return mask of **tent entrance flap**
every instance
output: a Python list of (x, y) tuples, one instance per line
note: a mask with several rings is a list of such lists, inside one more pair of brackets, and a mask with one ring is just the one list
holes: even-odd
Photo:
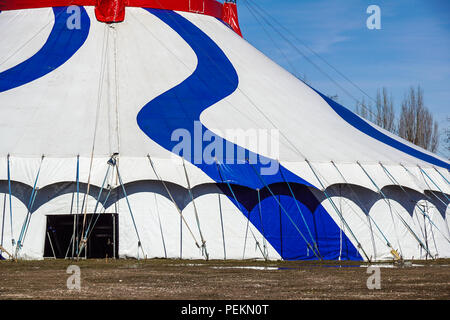
[[(72, 244), (75, 234), (75, 241), (80, 241), (83, 220), (83, 216), (78, 214), (78, 219), (74, 219), (77, 215), (68, 214), (62, 215), (47, 215), (47, 224), (45, 232), (44, 258), (72, 258)], [(93, 258), (118, 258), (118, 237), (119, 231), (118, 214), (104, 213), (100, 215), (87, 214), (87, 220), (91, 222), (91, 218), (98, 219), (87, 241), (86, 249), (81, 252), (80, 257)], [(74, 233), (74, 230), (79, 231)]]

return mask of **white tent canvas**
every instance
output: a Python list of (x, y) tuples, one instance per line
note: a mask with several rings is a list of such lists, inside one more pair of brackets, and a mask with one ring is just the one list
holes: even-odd
[[(269, 259), (392, 260), (399, 255), (405, 259), (450, 257), (449, 208), (449, 161), (413, 145), (361, 118), (302, 82), (258, 51), (224, 22), (207, 13), (166, 10), (151, 7), (127, 7), (124, 22), (106, 23), (97, 20), (93, 4), (74, 8), (48, 5), (38, 8), (0, 9), (0, 108), (3, 115), (0, 119), (0, 219), (2, 247), (24, 259), (42, 259), (48, 231), (47, 216), (74, 215), (82, 221), (85, 214), (103, 215), (118, 214), (118, 257), (150, 258)], [(88, 220), (73, 238), (80, 250), (86, 228), (93, 227)], [(71, 29), (69, 21), (77, 13), (79, 26)], [(183, 139), (189, 133), (192, 140)]]

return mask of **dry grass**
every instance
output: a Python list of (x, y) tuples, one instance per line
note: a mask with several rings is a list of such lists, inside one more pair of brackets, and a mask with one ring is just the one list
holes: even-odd
[[(239, 300), (344, 299), (450, 299), (450, 260), (422, 261), (400, 266), (381, 264), (381, 290), (367, 290), (366, 282), (368, 277), (366, 263), (348, 262), (305, 262), (295, 261), (285, 262), (241, 261), (201, 261), (157, 260), (82, 260), (78, 261), (64, 260), (22, 261), (18, 262), (6, 261), (0, 262), (0, 299), (133, 299), (170, 300), (174, 299), (203, 300), (214, 299), (227, 300), (234, 299)], [(67, 290), (66, 281), (70, 275), (65, 272), (70, 264), (77, 264), (81, 270), (81, 292)]]

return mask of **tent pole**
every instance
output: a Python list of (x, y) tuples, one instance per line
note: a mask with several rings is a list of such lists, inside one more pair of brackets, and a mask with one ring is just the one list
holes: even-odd
[[(429, 248), (428, 239), (426, 225), (425, 215), (424, 217), (423, 215), (424, 222), (423, 220), (424, 226), (424, 240), (426, 248), (427, 248), (427, 253)], [(426, 256), (426, 261), (428, 257), (428, 253)]]
[(24, 236), (23, 234), (22, 245), (23, 247), (23, 242), (25, 241), (25, 237), (26, 237), (31, 220), (32, 214), (32, 212), (31, 212), (34, 205), (35, 200), (37, 195), (37, 193), (39, 190), (39, 188), (37, 187), (31, 204), (29, 218), (26, 226)]
[[(90, 232), (93, 220), (97, 212), (98, 206), (100, 202), (101, 195), (105, 187), (106, 182), (109, 174), (112, 163), (111, 164), (109, 160), (108, 162), (108, 167), (101, 188), (100, 188), (93, 214), (92, 215), (87, 226), (84, 223), (83, 228), (83, 229), (81, 235), (81, 240), (80, 244), (79, 253), (80, 254), (83, 249), (84, 245), (86, 247), (87, 237)], [(87, 229), (84, 229), (85, 225)]]
[[(3, 210), (2, 215), (2, 228), (1, 235), (0, 246), (3, 246), (4, 232), (5, 213), (6, 209), (6, 193), (4, 196)], [(2, 252), (0, 248), (0, 256)]]
[(257, 188), (258, 204), (258, 209), (260, 218), (261, 228), (263, 235), (263, 246), (264, 254), (267, 258), (268, 257), (268, 253), (266, 241), (266, 236), (265, 234), (263, 221), (262, 214), (261, 199), (260, 194), (260, 190), (261, 189)]
[[(445, 206), (446, 206), (449, 204), (444, 201), (437, 195), (431, 189), (431, 188), (426, 180), (424, 179), (424, 181), (428, 188), (428, 192), (429, 190), (433, 195), (437, 199)], [(412, 176), (416, 181), (416, 184), (420, 187), (418, 183), (417, 182), (418, 180), (420, 183), (420, 180), (411, 172), (401, 163), (400, 164), (410, 176)], [(432, 199), (427, 194), (423, 193), (428, 199)], [(424, 178), (423, 175), (422, 173), (422, 177)]]
[[(101, 105), (103, 88), (106, 62), (107, 50), (109, 39), (109, 34), (107, 25), (105, 25), (104, 32), (102, 47), (101, 60), (100, 67), (99, 80), (97, 92), (98, 93), (95, 117), (95, 123), (92, 144), (88, 176), (87, 185), (87, 189), (82, 203), (83, 221), (81, 235), (82, 237), (84, 232), (86, 222), (88, 197), (90, 192), (91, 180), (91, 176), (93, 165), (94, 156), (95, 150), (95, 146), (98, 128), (99, 116)], [(77, 252), (77, 259), (81, 253), (82, 252)], [(82, 244), (80, 242), (80, 247)]]
[(252, 164), (248, 162), (248, 159), (246, 159), (247, 163), (251, 166), (253, 170), (261, 182), (267, 189), (275, 200), (279, 206), (280, 210), (282, 210), (288, 218), (294, 227), (303, 239), (309, 248), (320, 261), (322, 259), (321, 258), (311, 245), (303, 234), (290, 216), (287, 211), (282, 205), (270, 188), (266, 183), (259, 173), (256, 170)]
[[(218, 170), (218, 173), (221, 179), (222, 183), (226, 183), (236, 203), (236, 205), (240, 211), (244, 214), (246, 212), (242, 209), (241, 204), (238, 200), (229, 182), (223, 178), (217, 158), (215, 158), (216, 166)], [(253, 232), (251, 228), (250, 227), (250, 231), (255, 241), (257, 248), (259, 248), (260, 251), (264, 259), (267, 260), (267, 258), (264, 253), (260, 246), (259, 242)]]
[[(180, 259), (182, 259), (183, 255), (183, 221), (184, 219), (182, 215), (180, 215)], [(195, 242), (197, 247), (199, 248), (199, 246), (197, 242)]]
[[(128, 207), (136, 233), (138, 240), (138, 251), (140, 247), (143, 254), (144, 260), (145, 258), (145, 253), (142, 247), (142, 244), (137, 227), (135, 221), (132, 211), (130, 203), (121, 177), (120, 174), (118, 166), (114, 166), (116, 167), (117, 176), (119, 180), (119, 182), (122, 188), (123, 194), (124, 192), (125, 197)], [(115, 160), (113, 157), (112, 159), (115, 161)]]
[(115, 213), (112, 215), (113, 229), (113, 258), (116, 259), (116, 217), (117, 213)]
[(32, 209), (34, 205), (35, 200), (37, 195), (37, 193), (39, 189), (37, 186), (36, 189), (30, 208), (30, 212), (28, 218), (27, 225), (26, 223), (25, 231), (23, 235), (22, 241), (22, 247), (25, 240), (31, 220), (32, 214)]
[(284, 173), (283, 175), (282, 169), (279, 169), (280, 173), (283, 180), (287, 185), (294, 200), (297, 208), (307, 229), (315, 248), (316, 249), (319, 256), (321, 256), (316, 240), (315, 240), (309, 227), (304, 216), (303, 212), (300, 207), (293, 191), (290, 184), (285, 178)]
[[(339, 261), (340, 261), (342, 257), (343, 242), (342, 231), (344, 226), (342, 223), (342, 226), (339, 231), (340, 237), (340, 244)], [(342, 211), (342, 194), (341, 185), (339, 185), (339, 209), (341, 213)]]
[[(429, 190), (433, 196), (437, 199), (446, 207), (447, 207), (448, 203), (446, 203), (436, 194), (431, 189), (427, 182), (424, 180), (427, 185), (428, 189), (429, 188), (428, 192)], [(412, 177), (417, 181), (419, 181), (417, 177), (407, 169), (404, 165), (400, 163), (400, 164), (408, 174)], [(431, 197), (424, 192), (423, 195), (431, 202), (433, 201)], [(447, 231), (450, 237), (450, 229), (448, 228), (448, 224), (445, 224)], [(417, 185), (420, 187), (418, 183)]]
[(72, 245), (72, 259), (74, 258), (76, 241), (77, 237), (76, 238), (77, 230), (78, 219), (79, 209), (79, 155), (77, 155), (76, 175), (76, 196), (77, 200), (76, 209), (76, 214), (74, 215), (73, 228), (73, 233), (72, 240), (73, 238)]
[(418, 164), (418, 167), (423, 174), (425, 174), (425, 175), (438, 189), (444, 196), (447, 200), (449, 203), (450, 201), (449, 197), (442, 191), (442, 190), (434, 181)]
[[(433, 229), (430, 225), (430, 231), (436, 251), (437, 256), (439, 255), (438, 248), (436, 244), (435, 236), (433, 230)], [(429, 207), (427, 202), (426, 202), (424, 207), (424, 211), (425, 211), (429, 213)], [(426, 230), (425, 217), (424, 218), (425, 233), (426, 235)], [(430, 215), (428, 214), (427, 214), (428, 216)], [(428, 244), (427, 245), (428, 247)]]
[(155, 205), (157, 213), (158, 221), (159, 221), (159, 225), (162, 241), (163, 246), (165, 255), (166, 260), (167, 258), (167, 254), (165, 242), (162, 226), (161, 222), (160, 215), (158, 207), (156, 193), (154, 193)]
[(246, 229), (244, 241), (243, 256), (243, 261), (245, 258), (245, 254), (247, 242), (248, 233), (250, 221), (250, 216), (251, 212), (252, 211), (248, 210), (247, 218)]
[(201, 230), (199, 218), (197, 209), (193, 195), (185, 164), (185, 161), (183, 156), (182, 161), (185, 175), (188, 188), (188, 191), (192, 201), (196, 220), (202, 244), (201, 245), (202, 255), (206, 258), (204, 259), (209, 260), (209, 256), (207, 251), (206, 242), (204, 238)]
[(75, 244), (76, 227), (76, 215), (74, 215), (73, 220), (73, 230), (71, 243), (72, 249), (71, 256), (72, 260), (74, 258)]
[(10, 158), (10, 156), (8, 153), (7, 160), (7, 172), (8, 184), (9, 198), (10, 224), (11, 240), (12, 244), (12, 248), (16, 245), (13, 233), (13, 221), (12, 202), (12, 197), (11, 178)]
[(375, 242), (373, 236), (374, 234), (372, 228), (372, 222), (383, 237), (387, 247), (391, 250), (391, 254), (393, 255), (395, 259), (399, 259), (399, 255), (397, 251), (392, 247), (391, 242), (387, 239), (386, 235), (382, 232), (380, 228), (374, 219), (370, 216), (370, 212), (357, 194), (353, 189), (342, 173), (334, 162), (335, 161), (331, 161), (331, 162), (343, 180), (349, 187), (351, 191), (355, 197), (366, 214), (368, 220), (368, 224), (371, 232), (371, 235), (374, 251), (375, 260), (377, 255), (376, 253), (376, 249)]
[[(170, 199), (176, 208), (180, 216), (181, 229), (180, 234), (181, 234), (180, 239), (181, 243), (182, 241), (182, 223), (184, 222), (194, 241), (197, 248), (201, 248), (197, 241), (191, 229), (184, 218), (183, 214), (181, 210), (175, 200), (172, 194), (164, 181), (158, 174), (156, 170), (150, 155), (147, 155), (147, 159), (148, 158), (153, 171), (158, 180), (160, 181), (168, 194), (170, 198)], [(180, 260), (182, 255), (180, 252)], [(182, 247), (183, 246), (180, 246), (180, 251)]]
[(324, 185), (320, 179), (319, 178), (308, 159), (304, 159), (310, 168), (316, 178), (320, 184), (326, 197), (340, 218), (342, 222), (349, 231), (357, 243), (358, 248), (362, 251), (367, 260), (370, 262), (371, 260), (366, 253), (361, 244), (345, 220), (342, 214), (338, 209), (336, 205), (332, 199), (329, 196)]
[(90, 230), (92, 223), (93, 220), (97, 212), (98, 206), (100, 202), (101, 196), (105, 187), (106, 182), (111, 168), (109, 164), (108, 165), (107, 171), (106, 173), (101, 187), (98, 194), (96, 204), (94, 208), (94, 211), (85, 230), (84, 231), (84, 238), (82, 238), (82, 241), (86, 240), (86, 237)]
[(31, 212), (34, 201), (36, 197), (37, 189), (37, 183), (39, 178), (40, 172), (44, 158), (44, 156), (42, 156), (41, 160), (35, 180), (32, 192), (30, 196), (27, 213), (24, 222), (22, 226), (21, 232), (17, 243), (15, 255), (17, 257), (19, 250), (23, 247), (23, 243), (26, 231), (28, 228), (29, 221), (31, 220)]
[(73, 245), (72, 245), (74, 241), (74, 234), (72, 234), (72, 236), (68, 246), (65, 254), (64, 259), (67, 259), (67, 257), (72, 246), (73, 249)]
[(218, 193), (218, 197), (219, 211), (221, 223), (222, 237), (223, 242), (224, 260), (226, 260), (226, 249), (225, 240), (224, 227), (223, 218), (222, 209), (220, 193)]
[[(103, 214), (106, 212), (106, 208), (104, 206), (103, 210), (100, 210), (99, 215), (98, 213), (96, 217), (94, 222), (93, 220), (92, 226), (89, 227), (89, 233), (86, 233), (86, 235), (85, 240), (87, 244), (88, 239), (89, 240), (92, 233), (98, 220), (101, 217), (99, 216)], [(108, 190), (108, 192), (105, 198), (104, 203), (105, 205), (108, 201), (112, 191), (112, 187), (108, 184), (108, 186), (106, 187)], [(84, 247), (81, 247), (81, 251), (83, 248)], [(116, 229), (112, 230), (115, 231), (115, 230)], [(115, 224), (114, 226), (115, 229)], [(114, 222), (115, 223), (115, 219)]]
[[(380, 161), (381, 168), (382, 167), (386, 174), (394, 184), (398, 185), (402, 190), (408, 197), (412, 202), (413, 200), (411, 197), (404, 188), (387, 169)], [(424, 217), (428, 218), (428, 220), (441, 234), (450, 244), (450, 241), (440, 230), (435, 224), (426, 212), (422, 209), (418, 203), (417, 204), (416, 202), (415, 207), (417, 207)]]
[(51, 238), (48, 231), (47, 232), (46, 231), (47, 235), (52, 251), (54, 259), (56, 259), (56, 255), (54, 249), (51, 239)]
[(441, 172), (438, 171), (440, 170), (438, 170), (434, 167), (433, 167), (436, 172), (437, 170), (438, 173), (447, 183), (448, 184), (450, 185), (450, 183)]
[[(402, 222), (407, 229), (413, 236), (418, 242), (420, 246), (426, 250), (430, 256), (432, 256), (431, 254), (419, 238), (414, 232), (404, 219), (401, 216), (394, 208), (395, 212)], [(372, 183), (377, 189), (379, 193), (383, 196), (384, 201), (388, 204), (389, 208), (392, 208), (389, 201), (386, 196), (378, 186), (375, 182), (366, 171), (362, 165), (358, 162), (357, 163)], [(395, 228), (395, 223), (394, 226)]]

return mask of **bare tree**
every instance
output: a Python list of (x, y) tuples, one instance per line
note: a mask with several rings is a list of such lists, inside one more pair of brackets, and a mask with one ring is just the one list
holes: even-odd
[(387, 90), (384, 86), (380, 94), (380, 90), (377, 90), (376, 105), (376, 116), (375, 123), (379, 126), (391, 132), (395, 133), (396, 131), (395, 118), (395, 114), (393, 101), (392, 94), (388, 94)]
[(356, 113), (362, 117), (391, 132), (396, 133), (395, 114), (394, 105), (393, 101), (392, 94), (388, 94), (387, 88), (383, 87), (381, 91), (377, 89), (377, 96), (375, 102), (375, 107), (373, 111), (371, 102), (366, 103), (364, 98), (356, 104)]
[(439, 140), (439, 129), (437, 121), (434, 120), (432, 114), (424, 104), (423, 93), (422, 87), (418, 86), (417, 89), (411, 86), (402, 103), (400, 117), (398, 127), (398, 132), (399, 136), (423, 148), (433, 152), (437, 151)]
[(372, 110), (372, 105), (369, 100), (369, 103), (366, 103), (364, 96), (361, 101), (357, 101), (355, 109), (356, 109), (356, 113), (365, 119), (370, 121), (373, 122), (374, 122), (374, 114)]
[[(423, 91), (419, 85), (417, 88), (411, 87), (406, 94), (401, 106), (401, 111), (399, 120), (396, 124), (395, 117), (395, 110), (392, 96), (385, 87), (378, 90), (375, 102), (375, 107), (372, 111), (372, 104), (365, 102), (364, 98), (356, 104), (355, 112), (362, 117), (393, 133), (397, 134), (401, 137), (415, 144), (432, 152), (436, 152), (439, 145), (439, 127), (438, 122), (434, 120), (432, 114), (424, 104)], [(450, 130), (446, 131), (447, 137), (445, 141), (448, 145), (447, 150), (450, 150)]]

